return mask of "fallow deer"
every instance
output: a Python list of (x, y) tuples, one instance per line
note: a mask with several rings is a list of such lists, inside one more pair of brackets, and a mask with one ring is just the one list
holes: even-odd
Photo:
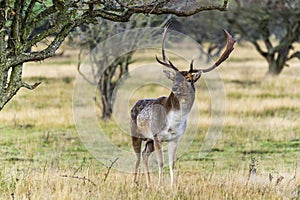
[(162, 43), (162, 61), (156, 56), (157, 62), (172, 70), (164, 70), (165, 75), (173, 82), (172, 87), (172, 91), (168, 97), (163, 96), (156, 99), (145, 99), (137, 101), (131, 110), (131, 123), (130, 121), (131, 135), (133, 148), (136, 155), (136, 160), (134, 168), (134, 183), (138, 184), (138, 174), (141, 156), (142, 141), (145, 141), (145, 147), (142, 153), (143, 162), (145, 166), (147, 187), (150, 183), (150, 176), (148, 166), (148, 158), (153, 151), (156, 151), (159, 168), (159, 180), (158, 185), (160, 185), (163, 174), (163, 159), (162, 142), (168, 142), (168, 154), (170, 170), (170, 176), (171, 186), (173, 185), (174, 179), (173, 174), (175, 162), (176, 152), (179, 140), (186, 130), (187, 124), (187, 119), (193, 104), (195, 96), (195, 82), (200, 78), (203, 73), (209, 72), (218, 67), (221, 63), (227, 59), (234, 48), (235, 39), (225, 30), (227, 41), (226, 47), (220, 58), (211, 67), (204, 69), (193, 69), (193, 60), (191, 61), (189, 71), (179, 71), (170, 60), (167, 60), (165, 53), (165, 40), (169, 25), (168, 23), (164, 29)]

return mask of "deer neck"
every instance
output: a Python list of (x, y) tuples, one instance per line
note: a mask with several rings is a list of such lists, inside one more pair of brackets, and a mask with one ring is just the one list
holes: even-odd
[(187, 95), (176, 95), (172, 91), (165, 102), (165, 107), (168, 114), (171, 111), (179, 111), (183, 114), (188, 114), (190, 111), (194, 102), (195, 94), (193, 91), (191, 94)]

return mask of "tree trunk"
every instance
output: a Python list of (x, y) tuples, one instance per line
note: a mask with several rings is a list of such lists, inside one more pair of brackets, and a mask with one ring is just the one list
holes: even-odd
[(101, 119), (105, 121), (110, 119), (113, 111), (112, 105), (113, 107), (112, 98), (112, 94), (107, 94), (108, 95), (104, 95), (103, 94), (101, 98), (103, 107), (102, 110), (102, 114)]
[(19, 90), (19, 89), (23, 87), (32, 90), (36, 88), (40, 83), (36, 83), (32, 85), (30, 85), (22, 80), (22, 74), (23, 66), (22, 64), (15, 66), (9, 68), (9, 67), (0, 63), (0, 110), (12, 99)]
[[(268, 61), (269, 66), (268, 75), (274, 76), (278, 76), (282, 71), (284, 67), (285, 65), (286, 67), (286, 62), (288, 59), (289, 52), (291, 47), (292, 46), (288, 43), (282, 47), (277, 51), (277, 54), (271, 54), (270, 53), (271, 59), (269, 58), (267, 59)], [(278, 56), (276, 57), (275, 55), (276, 55)]]
[(7, 70), (5, 65), (3, 65), (0, 61), (0, 111), (3, 108), (6, 103), (5, 102), (5, 97), (7, 81), (8, 74), (8, 70)]
[[(102, 120), (107, 120), (111, 118), (113, 112), (114, 98), (114, 90), (117, 90), (117, 84), (120, 79), (125, 75), (128, 73), (128, 68), (132, 56), (132, 52), (117, 59), (105, 70), (100, 79), (98, 87), (99, 93), (101, 94), (102, 112), (102, 117), (101, 115)], [(101, 66), (100, 61), (97, 66)]]
[(267, 75), (273, 76), (277, 76), (281, 73), (283, 69), (283, 65), (279, 65), (275, 60), (271, 62), (268, 62), (268, 70)]
[[(112, 80), (115, 71), (118, 66), (118, 64), (113, 64), (107, 68), (102, 75), (99, 82), (98, 89), (101, 95), (102, 111), (102, 117), (101, 115), (102, 120), (107, 120), (111, 117), (113, 109), (112, 110), (113, 100), (113, 91), (115, 83)], [(98, 66), (101, 66), (100, 62), (99, 64), (98, 62)]]
[(0, 106), (0, 110), (4, 107), (7, 102), (13, 97), (22, 86), (22, 65), (20, 65), (10, 68), (12, 69), (9, 76), (9, 69), (7, 69), (7, 66), (3, 66), (2, 64), (1, 69), (0, 76), (1, 82), (0, 87), (1, 95)]

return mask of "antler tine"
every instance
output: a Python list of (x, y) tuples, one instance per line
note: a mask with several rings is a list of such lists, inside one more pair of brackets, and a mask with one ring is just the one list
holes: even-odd
[(157, 62), (158, 62), (163, 65), (170, 68), (174, 69), (175, 71), (179, 71), (170, 61), (169, 59), (167, 63), (167, 61), (165, 53), (165, 40), (167, 33), (167, 32), (169, 28), (171, 23), (169, 22), (165, 25), (164, 29), (162, 43), (162, 55), (163, 61), (159, 60), (157, 56), (156, 57)]
[(225, 29), (223, 30), (226, 36), (227, 40), (226, 46), (224, 51), (221, 56), (215, 63), (214, 65), (208, 68), (204, 69), (197, 69), (193, 70), (193, 72), (197, 72), (202, 71), (204, 73), (210, 72), (211, 71), (217, 67), (228, 58), (231, 52), (233, 51), (234, 47), (233, 47), (236, 41), (229, 32), (228, 33)]
[(166, 62), (165, 49), (165, 40), (167, 33), (167, 32), (169, 28), (171, 23), (169, 22), (165, 25), (164, 29), (162, 43), (162, 53), (163, 61)]
[(194, 71), (193, 68), (193, 64), (194, 60), (193, 58), (190, 64), (190, 68), (189, 72), (192, 73)]

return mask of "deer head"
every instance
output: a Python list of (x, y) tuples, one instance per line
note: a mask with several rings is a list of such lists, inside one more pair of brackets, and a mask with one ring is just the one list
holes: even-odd
[[(193, 60), (191, 61), (189, 70), (187, 71), (179, 71), (177, 67), (168, 59), (166, 58), (165, 51), (165, 40), (170, 24), (169, 22), (165, 27), (164, 30), (162, 44), (162, 55), (163, 61), (159, 60), (157, 56), (156, 55), (156, 59), (160, 64), (173, 70), (169, 71), (171, 70), (164, 70), (164, 72), (169, 79), (173, 81), (173, 83), (177, 83), (181, 76), (183, 76), (186, 81), (190, 84), (193, 89), (194, 87), (194, 83), (197, 82), (203, 73), (206, 73), (211, 71), (218, 67), (221, 63), (227, 59), (234, 48), (233, 49), (234, 43), (237, 41), (225, 30), (224, 29), (225, 36), (226, 34), (227, 41), (225, 49), (221, 56), (211, 67), (204, 69), (194, 69), (193, 64)], [(171, 90), (176, 93), (173, 89)]]

